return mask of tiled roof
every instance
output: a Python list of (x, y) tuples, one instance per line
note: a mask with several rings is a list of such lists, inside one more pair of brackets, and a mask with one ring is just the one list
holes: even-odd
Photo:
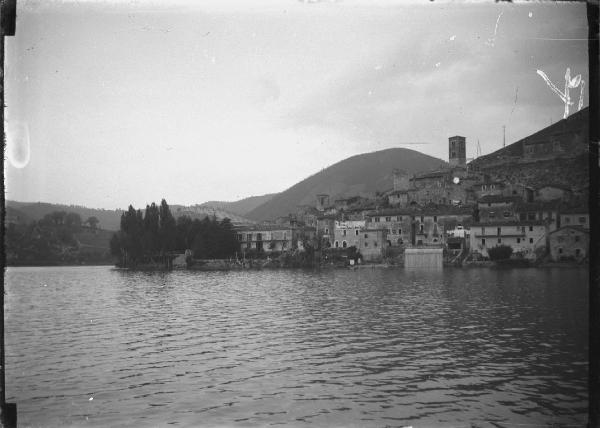
[(522, 226), (545, 225), (545, 222), (536, 220), (534, 221), (531, 220), (527, 221), (517, 221), (512, 220), (508, 221), (496, 221), (493, 223), (484, 223), (478, 222), (471, 225), (473, 227), (490, 227), (490, 228), (506, 226)]
[(522, 198), (518, 196), (512, 196), (492, 195), (488, 195), (481, 197), (478, 201), (478, 203), (498, 203), (503, 202), (512, 203), (517, 202), (522, 200)]

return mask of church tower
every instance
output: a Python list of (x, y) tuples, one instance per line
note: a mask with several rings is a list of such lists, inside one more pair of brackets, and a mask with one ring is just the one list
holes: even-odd
[(459, 136), (454, 136), (449, 138), (449, 162), (451, 166), (466, 166), (466, 141), (465, 137)]

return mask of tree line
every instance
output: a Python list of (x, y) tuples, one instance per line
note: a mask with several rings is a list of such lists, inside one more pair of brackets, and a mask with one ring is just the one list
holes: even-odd
[(163, 263), (166, 257), (175, 253), (181, 253), (191, 249), (194, 258), (201, 259), (209, 259), (226, 258), (234, 256), (239, 247), (236, 234), (231, 221), (227, 218), (220, 221), (215, 218), (192, 219), (188, 216), (182, 216), (175, 219), (171, 212), (168, 203), (163, 199), (158, 207), (154, 202), (147, 206), (144, 212), (131, 206), (121, 215), (120, 230), (111, 237), (110, 246), (111, 254), (119, 260), (118, 265), (125, 267), (134, 267), (141, 264), (152, 263)]
[(82, 252), (78, 237), (87, 223), (92, 231), (96, 229), (98, 222), (97, 218), (91, 216), (83, 223), (79, 214), (71, 212), (56, 211), (45, 215), (42, 219), (28, 223), (19, 223), (11, 222), (7, 224), (5, 241), (6, 257), (6, 265), (43, 265), (66, 264), (78, 264), (84, 262), (95, 262), (108, 261), (108, 251)]

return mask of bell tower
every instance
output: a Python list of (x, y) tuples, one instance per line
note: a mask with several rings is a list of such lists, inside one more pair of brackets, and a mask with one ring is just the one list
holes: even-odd
[(451, 166), (466, 166), (466, 141), (465, 137), (459, 136), (454, 136), (449, 138), (449, 162)]

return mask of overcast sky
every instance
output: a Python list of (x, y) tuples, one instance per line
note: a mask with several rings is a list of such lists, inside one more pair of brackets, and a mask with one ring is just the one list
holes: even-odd
[[(588, 106), (587, 27), (585, 3), (460, 3), (337, 0), (323, 1), (272, 0), (268, 1), (219, 1), (154, 3), (146, 1), (110, 2), (64, 2), (18, 1), (16, 37), (6, 37), (6, 110), (8, 149), (5, 164), (7, 199), (84, 205), (97, 208), (138, 207), (165, 197), (169, 203), (191, 204), (214, 200), (236, 200), (249, 196), (281, 191), (326, 167), (352, 155), (394, 147), (405, 147), (447, 160), (447, 140), (453, 134), (467, 137), (467, 157), (474, 157), (479, 139), (483, 155), (502, 147), (503, 124), (509, 144), (563, 118), (564, 104), (535, 71), (541, 70), (562, 90), (567, 66), (585, 81), (584, 106)], [(576, 112), (580, 88), (570, 90)]]

